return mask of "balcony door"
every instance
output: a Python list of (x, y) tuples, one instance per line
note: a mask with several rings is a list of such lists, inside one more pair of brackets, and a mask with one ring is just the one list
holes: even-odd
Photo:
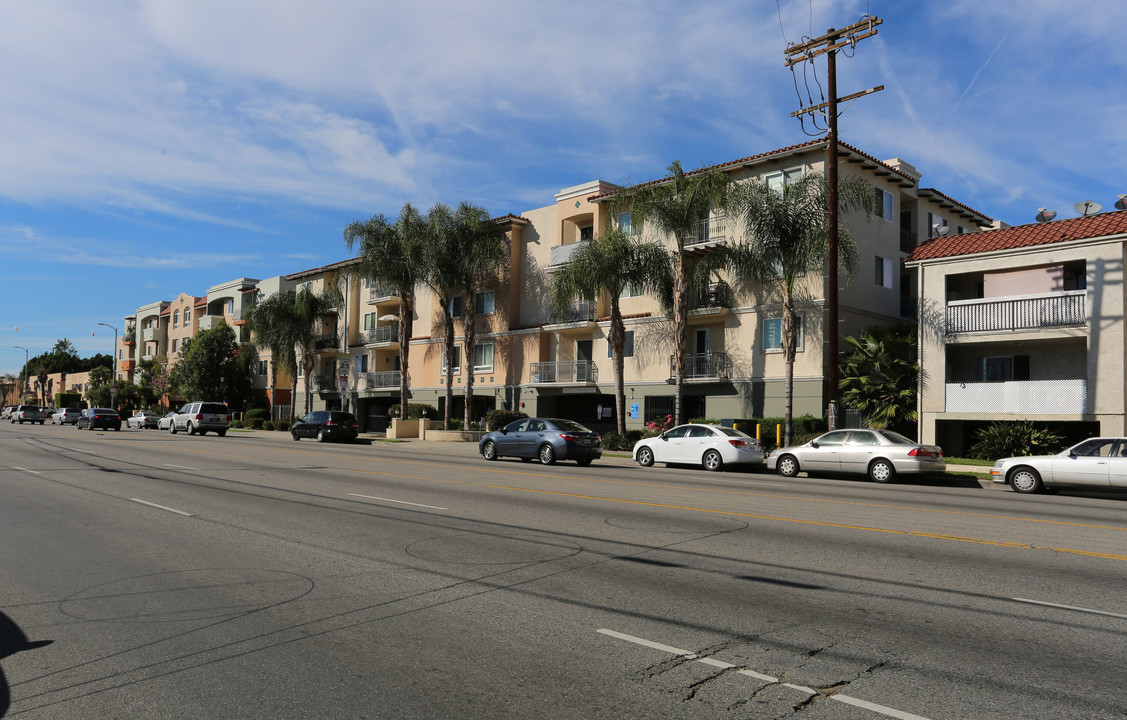
[(590, 370), (593, 359), (593, 340), (589, 339), (576, 341), (576, 382), (587, 382), (590, 378)]

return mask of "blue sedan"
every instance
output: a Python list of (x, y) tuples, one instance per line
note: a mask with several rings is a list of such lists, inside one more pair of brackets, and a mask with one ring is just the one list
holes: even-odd
[(601, 457), (602, 447), (600, 436), (579, 423), (566, 419), (552, 418), (523, 418), (512, 422), (503, 428), (484, 434), (479, 443), (479, 451), (486, 460), (492, 461), (504, 456), (520, 457), (525, 463), (535, 458), (545, 465), (553, 464), (558, 460), (574, 460), (580, 465), (584, 466)]

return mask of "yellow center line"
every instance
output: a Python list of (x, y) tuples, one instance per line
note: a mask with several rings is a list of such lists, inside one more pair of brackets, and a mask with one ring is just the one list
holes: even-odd
[(1064, 548), (1045, 548), (1018, 542), (1006, 541), (998, 541), (979, 538), (883, 528), (782, 517), (670, 504), (605, 497), (555, 491), (538, 490), (497, 485), (483, 484), (484, 487), (521, 492), (526, 492), (634, 505), (707, 513), (712, 514), (844, 529), (917, 537), (948, 540), (1020, 549), (1043, 550), (1080, 555), (1127, 562), (1127, 556)]

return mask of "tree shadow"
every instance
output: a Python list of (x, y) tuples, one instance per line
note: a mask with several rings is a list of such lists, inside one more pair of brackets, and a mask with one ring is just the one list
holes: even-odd
[[(18, 652), (35, 649), (51, 644), (54, 641), (30, 641), (18, 625), (5, 614), (0, 611), (0, 660)], [(5, 716), (10, 706), (10, 689), (1, 666), (0, 668), (0, 717)]]

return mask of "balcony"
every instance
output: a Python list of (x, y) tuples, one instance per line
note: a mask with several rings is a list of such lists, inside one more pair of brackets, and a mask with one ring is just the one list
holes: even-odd
[(732, 291), (729, 285), (723, 282), (714, 282), (709, 284), (707, 288), (689, 299), (689, 315), (694, 316), (724, 314), (734, 305), (734, 299)]
[(906, 253), (910, 253), (918, 246), (919, 242), (918, 232), (911, 229), (900, 228), (900, 251)]
[[(683, 379), (688, 380), (712, 380), (727, 379), (731, 377), (732, 363), (730, 358), (726, 352), (710, 352), (708, 353), (686, 354), (685, 359)], [(670, 356), (670, 378), (676, 378), (676, 356)]]
[(578, 383), (592, 385), (598, 383), (598, 369), (592, 361), (563, 361), (561, 362), (536, 362), (530, 364), (530, 374), (531, 382), (535, 384)]
[(310, 387), (313, 392), (324, 393), (330, 393), (339, 392), (339, 384), (337, 376), (326, 374), (315, 375), (310, 378)]
[(551, 248), (550, 261), (548, 269), (549, 271), (558, 269), (567, 264), (575, 253), (581, 248), (585, 246), (586, 241), (581, 241)]
[(1060, 379), (1054, 380), (946, 383), (946, 396), (945, 413), (971, 413), (985, 415), (1010, 414), (1033, 415), (1066, 414), (1084, 414), (1087, 407), (1087, 383), (1085, 379)]
[(364, 389), (370, 391), (376, 390), (399, 389), (401, 384), (401, 375), (400, 371), (386, 371), (384, 372), (374, 372), (362, 374), (366, 384)]
[(224, 320), (223, 316), (208, 315), (198, 316), (197, 322), (198, 324), (198, 331), (201, 332), (212, 329), (215, 326), (219, 324), (224, 324)]
[(946, 333), (995, 332), (1045, 329), (1073, 327), (1083, 327), (1087, 324), (1086, 305), (1086, 291), (1079, 290), (1000, 298), (979, 299), (948, 302), (946, 310)]
[(157, 340), (157, 328), (143, 328), (142, 331), (142, 340), (146, 342), (152, 342)]
[(361, 343), (368, 345), (388, 345), (398, 343), (398, 338), (399, 328), (398, 324), (393, 324), (378, 327), (359, 333), (359, 339)]
[(549, 323), (544, 326), (545, 330), (557, 332), (584, 331), (594, 327), (597, 317), (597, 306), (595, 302), (589, 301), (579, 301), (571, 304), (564, 313), (560, 314), (553, 308), (550, 314)]
[(374, 285), (369, 288), (368, 293), (368, 303), (377, 303), (386, 302), (398, 298), (399, 294), (395, 288), (378, 285)]
[(725, 243), (730, 237), (729, 219), (723, 214), (700, 221), (694, 233), (685, 238), (684, 244), (687, 249), (702, 250)]
[(125, 359), (120, 361), (120, 369), (125, 372), (133, 372), (136, 367), (136, 361), (132, 359)]
[(314, 351), (325, 351), (338, 349), (338, 339), (335, 332), (331, 333), (325, 333), (314, 335), (313, 340), (313, 347)]

